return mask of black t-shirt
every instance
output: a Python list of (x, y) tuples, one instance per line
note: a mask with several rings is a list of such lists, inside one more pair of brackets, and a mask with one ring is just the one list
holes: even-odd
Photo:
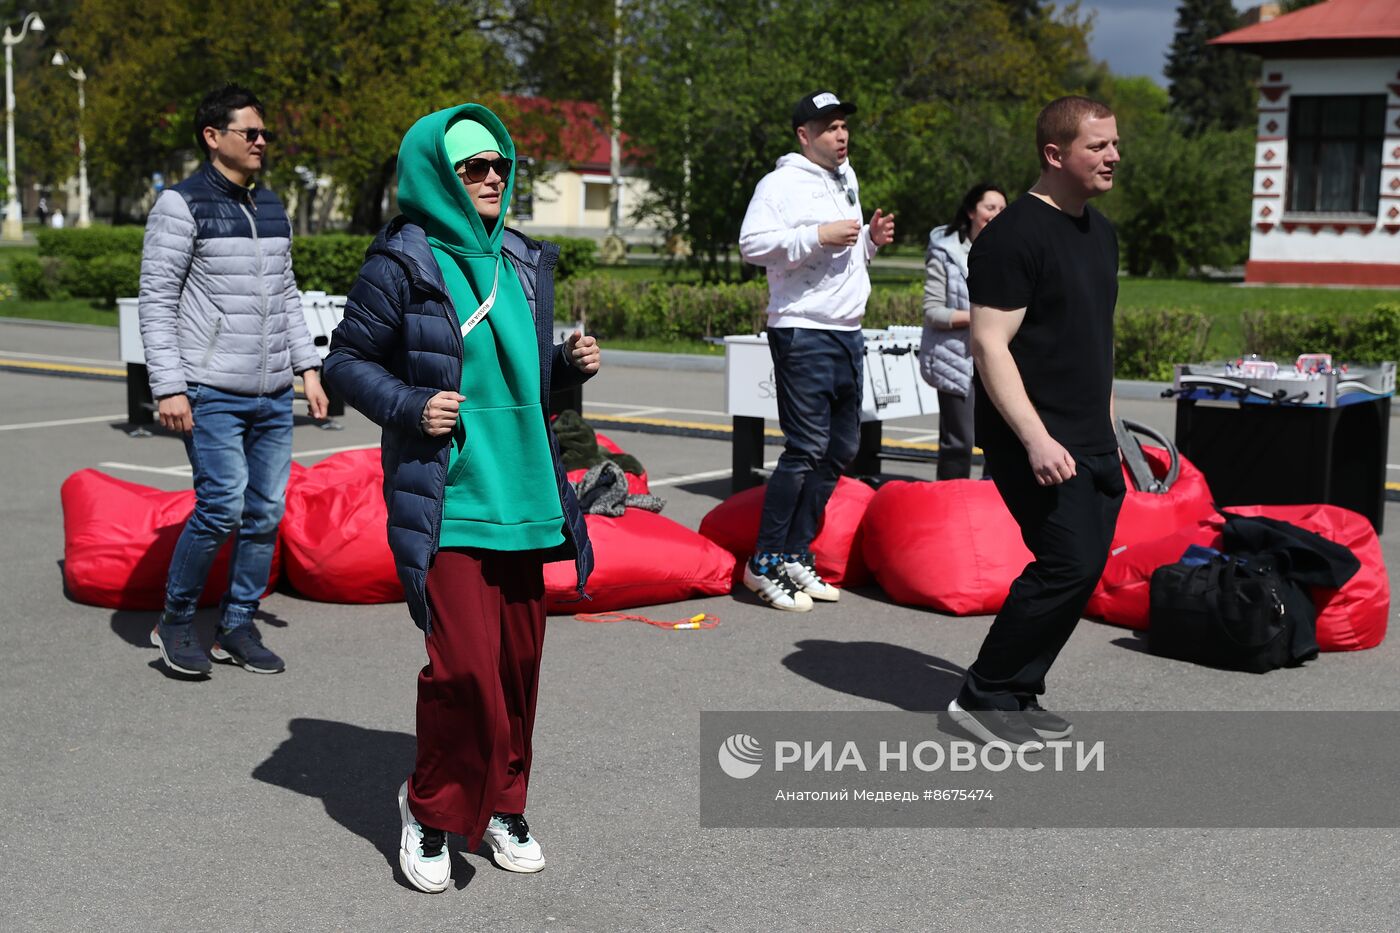
[[(1105, 453), (1117, 448), (1109, 412), (1113, 377), (1113, 320), (1117, 294), (1118, 247), (1115, 231), (1103, 215), (1088, 205), (1080, 218), (1068, 214), (1027, 193), (996, 217), (974, 241), (969, 258), (969, 292), (971, 303), (1007, 309), (1028, 309), (1009, 347), (1032, 403), (1052, 437), (1073, 454)], [(975, 407), (978, 443), (983, 446), (1019, 443), (977, 378), (978, 403)]]

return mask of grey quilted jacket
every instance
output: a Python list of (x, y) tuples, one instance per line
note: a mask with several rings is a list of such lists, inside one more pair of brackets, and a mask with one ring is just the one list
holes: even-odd
[(954, 310), (970, 310), (967, 280), (967, 258), (971, 242), (962, 242), (956, 232), (950, 232), (941, 225), (931, 232), (926, 253), (924, 300), (924, 319), (919, 360), (922, 379), (939, 390), (965, 398), (970, 391), (973, 368), (970, 344), (970, 331), (967, 327), (952, 328), (950, 323)]
[(291, 226), (279, 199), (265, 188), (241, 188), (206, 162), (188, 179), (162, 193), (150, 213), (145, 233), (141, 266), (139, 320), (152, 394), (158, 398), (185, 392), (188, 384), (202, 384), (244, 395), (273, 395), (292, 385), (293, 374), (320, 367), (321, 360), (307, 330), (291, 262)]

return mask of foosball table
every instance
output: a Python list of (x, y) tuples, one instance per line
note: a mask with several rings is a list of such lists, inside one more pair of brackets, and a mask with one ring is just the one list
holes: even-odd
[(1369, 365), (1337, 364), (1326, 354), (1304, 354), (1288, 364), (1252, 357), (1220, 362), (1177, 364), (1172, 387), (1165, 394), (1176, 399), (1176, 443), (1179, 450), (1205, 473), (1217, 505), (1322, 503), (1346, 507), (1366, 516), (1379, 533), (1383, 526), (1390, 408), (1395, 389), (1396, 363), (1392, 361)]

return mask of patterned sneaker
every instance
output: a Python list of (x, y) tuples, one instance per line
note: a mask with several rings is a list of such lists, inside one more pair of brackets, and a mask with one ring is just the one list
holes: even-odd
[(763, 553), (746, 562), (743, 577), (744, 585), (766, 603), (775, 608), (787, 611), (805, 612), (811, 610), (813, 604), (810, 596), (800, 590), (795, 582), (784, 571), (780, 555)]
[(151, 644), (160, 650), (162, 661), (169, 670), (190, 677), (205, 677), (213, 667), (195, 635), (193, 622), (168, 624), (163, 613), (150, 635)]
[(247, 622), (230, 629), (220, 631), (210, 652), (213, 658), (220, 661), (230, 661), (254, 673), (273, 674), (285, 671), (285, 664), (281, 658), (263, 645), (259, 631), (253, 623)]
[(802, 552), (783, 555), (782, 568), (792, 582), (814, 601), (837, 602), (840, 597), (840, 590), (824, 581), (815, 571), (815, 558), (811, 552)]
[(413, 817), (408, 805), (408, 785), (406, 781), (398, 791), (398, 800), (401, 818), (401, 833), (399, 863), (404, 875), (413, 886), (424, 893), (442, 893), (450, 883), (450, 859), (445, 845), (446, 835), (444, 831), (424, 826)]
[(492, 858), (499, 867), (515, 872), (532, 873), (542, 870), (546, 865), (540, 845), (532, 836), (527, 822), (522, 814), (497, 814), (493, 815), (483, 837), (492, 850)]

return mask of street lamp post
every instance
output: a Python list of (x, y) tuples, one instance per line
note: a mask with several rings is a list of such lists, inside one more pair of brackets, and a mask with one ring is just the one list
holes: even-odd
[[(85, 228), (90, 225), (89, 206), (89, 193), (86, 164), (83, 122), (85, 107), (85, 84), (86, 76), (84, 70), (81, 66), (68, 70), (68, 74), (77, 82), (78, 92), (78, 141), (79, 163), (79, 203), (76, 227)], [(50, 63), (55, 66), (66, 67), (71, 62), (62, 50), (56, 51)]]
[(6, 98), (6, 143), (7, 201), (3, 230), (0, 234), (7, 240), (22, 240), (21, 210), (19, 204), (15, 170), (14, 117), (15, 100), (13, 89), (13, 47), (23, 40), (31, 27), (37, 32), (44, 31), (43, 21), (37, 13), (30, 13), (24, 17), (19, 34), (15, 35), (7, 24), (2, 40), (5, 52)]

